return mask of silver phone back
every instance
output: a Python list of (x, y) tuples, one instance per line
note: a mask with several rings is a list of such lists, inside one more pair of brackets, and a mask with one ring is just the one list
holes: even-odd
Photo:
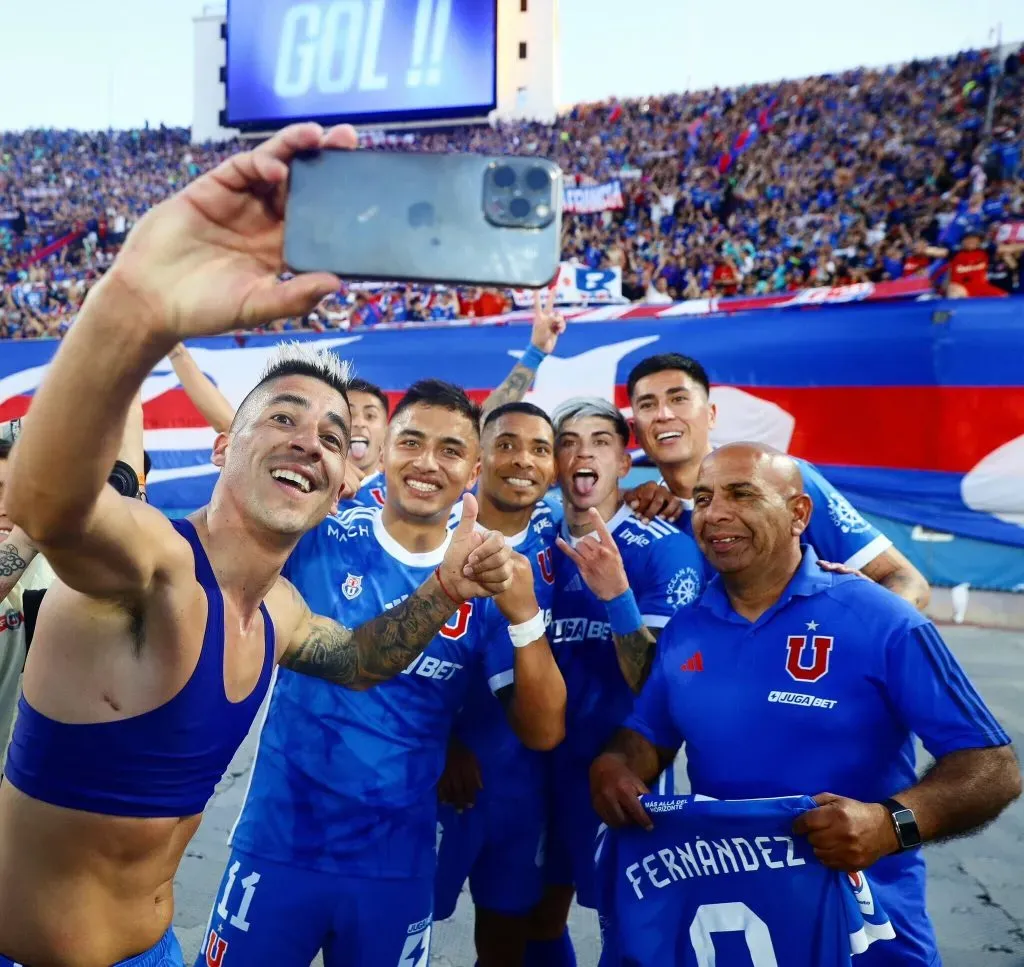
[(548, 169), (552, 174), (554, 218), (544, 229), (496, 226), (485, 214), (485, 178), (493, 163), (504, 159), (481, 155), (378, 152), (368, 151), (324, 151), (292, 161), (286, 216), (284, 260), (292, 271), (328, 271), (353, 279), (446, 282), (516, 287), (541, 287), (556, 276), (560, 255), (562, 180), (558, 167), (545, 159), (529, 159), (531, 165)]

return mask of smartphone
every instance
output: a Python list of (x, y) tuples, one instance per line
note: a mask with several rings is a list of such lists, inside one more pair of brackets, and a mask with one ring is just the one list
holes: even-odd
[(546, 159), (515, 156), (328, 150), (300, 154), (292, 161), (285, 217), (284, 259), (291, 272), (328, 271), (349, 279), (392, 281), (440, 282), (536, 289), (551, 282), (559, 270), (563, 189), (560, 167)]

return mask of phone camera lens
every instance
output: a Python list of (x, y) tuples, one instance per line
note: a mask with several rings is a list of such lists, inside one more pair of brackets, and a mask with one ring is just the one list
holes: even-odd
[(541, 191), (549, 187), (550, 181), (548, 173), (544, 170), (540, 168), (531, 168), (526, 175), (526, 183), (530, 191)]
[(530, 214), (532, 207), (529, 201), (524, 198), (519, 197), (513, 199), (510, 203), (509, 210), (513, 217), (521, 219), (526, 217)]
[(500, 188), (509, 188), (516, 182), (516, 175), (514, 170), (508, 166), (501, 166), (494, 170), (493, 179), (495, 185)]

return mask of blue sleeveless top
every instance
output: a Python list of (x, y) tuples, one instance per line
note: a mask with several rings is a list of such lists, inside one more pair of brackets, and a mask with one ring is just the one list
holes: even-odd
[(196, 578), (207, 595), (208, 611), (202, 649), (196, 668), (180, 692), (156, 709), (120, 721), (72, 725), (53, 720), (33, 709), (22, 695), (5, 768), (6, 779), (28, 796), (58, 806), (106, 815), (140, 817), (184, 817), (201, 813), (251, 725), (268, 690), (275, 661), (274, 630), (266, 605), (260, 606), (265, 628), (266, 657), (255, 689), (239, 703), (229, 702), (224, 687), (224, 611), (222, 594), (194, 526), (188, 520), (176, 520), (172, 525), (192, 545)]

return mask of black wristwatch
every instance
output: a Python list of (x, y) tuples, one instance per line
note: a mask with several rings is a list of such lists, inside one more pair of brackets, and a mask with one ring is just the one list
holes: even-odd
[(894, 799), (888, 798), (881, 803), (890, 814), (901, 852), (921, 845), (922, 839), (914, 812)]

